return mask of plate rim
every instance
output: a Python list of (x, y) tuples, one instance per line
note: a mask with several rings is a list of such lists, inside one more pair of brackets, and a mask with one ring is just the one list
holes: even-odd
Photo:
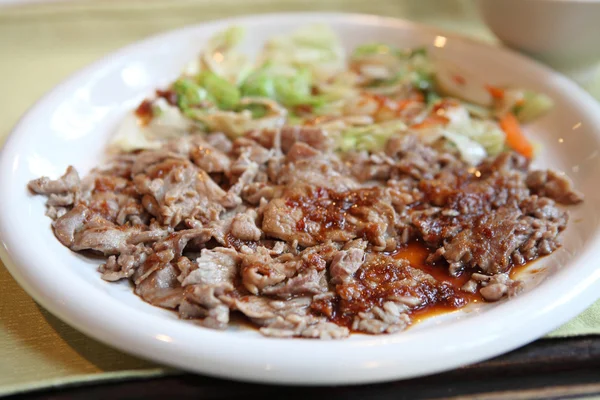
[[(185, 355), (186, 344), (177, 340), (166, 340), (169, 336), (156, 333), (133, 337), (138, 330), (124, 329), (114, 322), (114, 316), (102, 313), (101, 320), (91, 322), (81, 318), (84, 307), (72, 304), (60, 304), (52, 297), (47, 284), (45, 288), (27, 276), (27, 265), (19, 265), (23, 255), (16, 254), (12, 249), (17, 247), (8, 232), (5, 219), (0, 218), (0, 255), (10, 273), (26, 292), (54, 315), (88, 335), (110, 346), (143, 358), (209, 375), (264, 383), (313, 385), (320, 384), (355, 384), (380, 382), (431, 374), (492, 357), (511, 350), (534, 340), (580, 313), (599, 297), (593, 293), (600, 287), (600, 270), (585, 284), (561, 293), (553, 302), (551, 310), (560, 314), (541, 327), (529, 322), (530, 328), (525, 335), (517, 336), (520, 331), (514, 327), (496, 327), (494, 337), (471, 343), (461, 349), (462, 355), (446, 348), (440, 349), (440, 354), (455, 356), (452, 360), (444, 360), (432, 366), (422, 366), (409, 372), (393, 373), (393, 362), (384, 350), (391, 345), (402, 345), (416, 335), (408, 331), (395, 336), (378, 336), (362, 342), (341, 342), (293, 340), (299, 365), (286, 364), (270, 365), (268, 354), (256, 355), (257, 359), (244, 362), (236, 371), (228, 370), (239, 361), (227, 354), (225, 366), (223, 355), (209, 349), (200, 352), (207, 365), (198, 365), (198, 353), (191, 358)], [(287, 12), (258, 14), (214, 20), (190, 25), (156, 34), (118, 49), (70, 75), (33, 104), (15, 125), (0, 151), (0, 172), (9, 170), (11, 158), (10, 151), (16, 145), (18, 132), (22, 130), (26, 123), (45, 107), (51, 107), (53, 98), (60, 95), (63, 89), (96, 70), (109, 65), (111, 60), (126, 57), (129, 53), (174, 36), (184, 35), (188, 31), (208, 29), (263, 20), (267, 23), (273, 18), (310, 19), (330, 18), (337, 22), (351, 22), (359, 26), (369, 22), (409, 30), (425, 31), (475, 45), (489, 48), (494, 46), (467, 36), (407, 20), (366, 14), (331, 12)], [(575, 97), (595, 108), (600, 122), (600, 107), (590, 95), (574, 83), (550, 68), (509, 49), (499, 47), (500, 51), (544, 71), (555, 79)], [(314, 367), (314, 358), (302, 353), (308, 350), (319, 350), (335, 364), (333, 357), (341, 346), (352, 348), (362, 357), (351, 355), (337, 361), (338, 367), (346, 372), (328, 376), (315, 374), (323, 370)], [(569, 264), (584, 264), (595, 259), (593, 247), (600, 248), (600, 226), (590, 237), (587, 246)], [(250, 345), (260, 339), (276, 350), (285, 349), (290, 339), (236, 338), (235, 351), (239, 350), (240, 345)], [(145, 321), (139, 326), (161, 322), (171, 330), (178, 328), (170, 323), (165, 323), (162, 317), (136, 312), (136, 319)], [(477, 319), (493, 324), (497, 308), (478, 315)], [(227, 341), (232, 333), (204, 330), (202, 336), (210, 339), (219, 334)], [(533, 293), (529, 292), (505, 305), (514, 310), (515, 300), (527, 299)], [(547, 312), (534, 315), (530, 320), (537, 321), (548, 316)], [(581, 300), (576, 306), (567, 304), (574, 296)], [(435, 327), (439, 335), (453, 327)], [(5, 210), (3, 198), (0, 194), (0, 210)], [(172, 359), (174, 354), (180, 356), (179, 360)], [(186, 338), (187, 334), (171, 336)], [(114, 298), (111, 303), (119, 303)], [(294, 374), (297, 369), (303, 372)]]

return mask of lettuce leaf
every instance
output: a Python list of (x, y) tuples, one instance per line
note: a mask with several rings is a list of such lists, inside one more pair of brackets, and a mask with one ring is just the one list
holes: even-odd
[(346, 69), (344, 50), (336, 33), (328, 25), (318, 24), (302, 27), (291, 34), (274, 37), (267, 42), (260, 58), (259, 65), (270, 64), (279, 68), (308, 69), (316, 81), (324, 81)]
[(287, 107), (293, 107), (301, 105), (308, 105), (317, 107), (323, 104), (324, 99), (320, 96), (316, 96), (312, 94), (312, 79), (311, 72), (307, 69), (303, 68), (296, 71), (292, 74), (286, 74), (266, 66), (256, 71), (248, 77), (241, 87), (241, 92), (243, 96), (264, 97), (274, 100)]
[(446, 131), (466, 137), (481, 145), (485, 150), (488, 155), (496, 155), (503, 151), (505, 140), (505, 134), (496, 123), (491, 120), (483, 120), (471, 118), (467, 109), (463, 104), (446, 110), (445, 116), (449, 118), (450, 122), (445, 128)]
[(546, 113), (554, 107), (554, 103), (552, 99), (543, 93), (537, 93), (526, 89), (523, 94), (522, 102), (514, 107), (513, 111), (520, 122), (527, 123), (540, 117)]
[(434, 90), (434, 70), (425, 48), (410, 50), (400, 49), (380, 43), (372, 43), (357, 47), (352, 54), (351, 61), (353, 66), (367, 81), (365, 86), (367, 90), (374, 93), (391, 95), (401, 93), (411, 87), (426, 93)]
[(214, 98), (209, 94), (207, 90), (199, 85), (190, 78), (181, 78), (172, 83), (172, 88), (177, 94), (179, 108), (185, 113), (190, 108), (198, 105), (205, 101), (209, 101), (214, 102)]
[(263, 67), (250, 74), (243, 83), (240, 88), (241, 92), (244, 97), (265, 97), (271, 99), (275, 99), (276, 95), (274, 79), (273, 73), (269, 71), (269, 67)]
[(376, 43), (369, 43), (361, 45), (355, 48), (352, 54), (352, 58), (356, 58), (379, 54), (389, 54), (399, 58), (407, 59), (418, 56), (427, 56), (427, 49), (424, 47), (419, 47), (411, 49), (400, 49), (386, 44), (374, 42)]
[(442, 135), (456, 146), (463, 160), (472, 165), (478, 165), (486, 156), (486, 151), (481, 144), (467, 136), (455, 133), (447, 130), (443, 130)]
[(220, 109), (229, 110), (233, 109), (239, 102), (241, 97), (240, 91), (236, 86), (225, 79), (209, 71), (205, 71), (198, 76), (197, 79), (199, 83), (216, 102), (216, 103)]
[(342, 132), (338, 138), (337, 148), (342, 152), (354, 150), (381, 151), (391, 136), (401, 133), (406, 131), (407, 127), (405, 123), (399, 120), (395, 120), (379, 124), (372, 124), (367, 126), (355, 127), (350, 128)]
[(233, 139), (251, 130), (264, 129), (277, 129), (282, 127), (286, 123), (287, 110), (271, 100), (261, 98), (242, 98), (234, 111), (214, 109), (210, 110), (196, 109), (191, 109), (189, 116), (196, 121), (200, 122), (206, 127), (207, 131), (213, 132), (217, 131), (222, 132)]

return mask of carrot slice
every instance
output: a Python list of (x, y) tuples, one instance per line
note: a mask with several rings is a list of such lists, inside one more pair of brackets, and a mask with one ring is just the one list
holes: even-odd
[(534, 150), (532, 145), (522, 132), (520, 125), (515, 115), (509, 112), (502, 116), (499, 121), (500, 126), (506, 135), (507, 144), (516, 151), (529, 159), (533, 158), (533, 152)]
[(505, 92), (504, 89), (489, 85), (485, 85), (487, 90), (493, 98), (497, 100), (501, 100), (504, 99)]

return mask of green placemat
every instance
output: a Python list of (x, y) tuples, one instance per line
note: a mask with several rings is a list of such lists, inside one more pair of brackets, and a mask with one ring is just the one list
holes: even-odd
[[(495, 39), (479, 21), (471, 1), (449, 0), (370, 0), (218, 0), (178, 1), (156, 0), (105, 0), (52, 3), (0, 9), (0, 103), (2, 112), (0, 122), (0, 144), (4, 140), (21, 114), (46, 92), (74, 71), (118, 48), (152, 34), (207, 20), (243, 14), (284, 11), (342, 11), (367, 13), (406, 18), (490, 41)], [(169, 372), (165, 369), (109, 348), (67, 326), (35, 303), (16, 283), (0, 262), (0, 395), (51, 386), (103, 380), (153, 376)], [(568, 336), (600, 333), (600, 303), (557, 331), (550, 336)]]

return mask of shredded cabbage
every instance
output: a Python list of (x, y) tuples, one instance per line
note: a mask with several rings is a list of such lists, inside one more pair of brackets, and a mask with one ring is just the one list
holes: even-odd
[(150, 139), (147, 135), (147, 130), (139, 124), (134, 114), (128, 114), (121, 122), (113, 139), (112, 139), (109, 147), (113, 148), (113, 149), (127, 152), (144, 149), (160, 148), (161, 142)]
[(442, 130), (442, 136), (452, 142), (457, 148), (463, 160), (472, 165), (477, 165), (487, 156), (486, 151), (482, 145), (466, 136), (455, 133), (448, 130)]
[(273, 75), (269, 70), (267, 66), (256, 70), (250, 74), (242, 84), (240, 89), (243, 96), (248, 96), (263, 97), (271, 99), (275, 99), (276, 97), (275, 84)]
[(222, 131), (232, 139), (254, 129), (278, 129), (286, 124), (317, 126), (336, 138), (339, 151), (357, 150), (380, 151), (393, 134), (413, 133), (429, 144), (443, 138), (457, 147), (464, 161), (476, 164), (489, 155), (496, 155), (505, 149), (506, 139), (496, 120), (507, 112), (513, 112), (522, 123), (538, 117), (552, 107), (552, 100), (544, 95), (521, 89), (498, 89), (500, 95), (487, 87), (481, 77), (447, 62), (433, 59), (424, 48), (406, 50), (379, 43), (359, 45), (347, 59), (339, 39), (331, 29), (324, 25), (312, 25), (267, 41), (255, 63), (238, 50), (245, 35), (243, 28), (233, 27), (217, 34), (207, 43), (201, 55), (188, 66), (170, 88), (173, 94), (152, 100), (152, 118), (147, 125), (136, 124), (133, 115), (124, 121), (114, 141), (114, 145), (126, 151), (153, 147), (166, 138), (187, 134), (190, 130)]
[[(240, 111), (209, 110), (191, 109), (190, 117), (202, 123), (208, 131), (222, 132), (231, 138), (236, 138), (249, 131), (260, 129), (276, 129), (281, 127), (286, 123), (287, 110), (277, 103), (267, 99), (261, 98), (242, 98), (238, 105)], [(264, 107), (265, 112), (257, 117), (256, 113), (252, 111), (252, 107)]]
[(338, 37), (332, 29), (326, 25), (316, 24), (299, 29), (288, 35), (277, 36), (267, 42), (259, 61), (259, 65), (269, 64), (278, 68), (308, 69), (314, 78), (319, 81), (323, 81), (345, 70), (345, 53)]
[(245, 30), (241, 27), (237, 26), (233, 26), (228, 29), (213, 36), (209, 41), (198, 59), (192, 61), (185, 69), (184, 74), (190, 76), (195, 76), (204, 71), (209, 71), (235, 84), (241, 83), (252, 70), (252, 62), (243, 54), (238, 51), (238, 47), (245, 37)]
[(221, 77), (210, 71), (205, 71), (199, 75), (197, 79), (199, 83), (214, 100), (220, 109), (229, 110), (233, 109), (239, 102), (241, 97), (239, 89), (233, 84)]
[(424, 48), (415, 49), (414, 51), (397, 49), (383, 44), (375, 43), (358, 47), (352, 54), (351, 63), (357, 69), (368, 79), (364, 89), (373, 93), (392, 95), (404, 90), (408, 87), (426, 91), (433, 89), (434, 78), (432, 65)]
[[(349, 109), (348, 105), (357, 99), (361, 97), (360, 90), (358, 86), (359, 77), (354, 71), (346, 71), (325, 82), (317, 82), (315, 85), (321, 99), (321, 103), (318, 107), (314, 109), (314, 113), (317, 115), (342, 116)], [(359, 114), (352, 109), (349, 113), (351, 116)]]
[(553, 100), (551, 98), (544, 94), (526, 90), (524, 92), (522, 104), (515, 106), (514, 113), (521, 123), (527, 123), (540, 117), (553, 108), (554, 104)]
[(381, 43), (368, 43), (356, 47), (352, 54), (354, 58), (368, 56), (378, 54), (389, 54), (395, 57), (407, 59), (421, 55), (426, 55), (427, 51), (425, 47), (419, 47), (412, 49), (400, 49)]
[(202, 105), (205, 101), (222, 109), (227, 110), (233, 109), (240, 102), (240, 92), (237, 87), (221, 77), (209, 71), (204, 71), (197, 76), (195, 81), (190, 78), (185, 77), (179, 79), (173, 83), (172, 88), (177, 94), (178, 98), (178, 107), (187, 115), (193, 107)]
[(153, 113), (155, 116), (145, 128), (150, 130), (149, 136), (156, 139), (163, 138), (168, 138), (180, 136), (188, 132), (194, 125), (191, 121), (184, 116), (179, 108), (171, 105), (163, 98), (160, 98), (152, 103)]
[(463, 104), (471, 116), (483, 119), (488, 119), (492, 117), (493, 116), (492, 111), (490, 108), (476, 104), (471, 103), (463, 101)]
[(495, 106), (494, 113), (499, 116), (512, 111), (520, 122), (526, 123), (538, 118), (553, 108), (554, 104), (553, 100), (545, 94), (539, 93), (533, 91), (516, 88), (507, 88), (503, 90), (503, 97)]
[(304, 68), (296, 70), (289, 74), (284, 74), (267, 66), (260, 69), (250, 75), (246, 81), (242, 84), (241, 90), (244, 96), (256, 96), (269, 98), (278, 102), (287, 107), (292, 107), (300, 105), (308, 105), (317, 107), (323, 104), (323, 99), (319, 96), (312, 95), (312, 78), (311, 73), (308, 69)]
[(395, 134), (405, 132), (407, 128), (406, 124), (400, 121), (391, 121), (386, 123), (366, 125), (368, 126), (350, 128), (342, 132), (338, 138), (337, 148), (342, 151), (358, 150), (379, 151), (383, 149), (389, 138)]
[(208, 91), (189, 78), (181, 78), (173, 83), (172, 88), (176, 93), (178, 100), (178, 107), (185, 113), (191, 107), (199, 105), (204, 101), (209, 101), (214, 103), (214, 98), (209, 95)]
[(475, 142), (483, 147), (488, 155), (497, 155), (503, 150), (505, 141), (505, 134), (496, 123), (490, 120), (480, 120), (471, 118), (465, 106), (454, 106), (445, 111), (445, 115), (450, 121), (445, 128), (445, 132), (450, 132), (467, 138)]
[(301, 69), (293, 76), (278, 76), (274, 78), (274, 82), (277, 100), (286, 106), (309, 105), (317, 106), (321, 104), (322, 100), (317, 96), (312, 95), (312, 81), (311, 72), (307, 69)]
[(111, 147), (117, 148), (126, 151), (131, 151), (145, 149), (158, 148), (164, 140), (182, 136), (188, 133), (194, 126), (193, 122), (184, 117), (180, 109), (167, 103), (165, 99), (159, 98), (152, 104), (154, 118), (150, 121), (148, 125), (141, 125), (137, 120), (134, 114), (129, 114), (121, 123), (111, 143)]

